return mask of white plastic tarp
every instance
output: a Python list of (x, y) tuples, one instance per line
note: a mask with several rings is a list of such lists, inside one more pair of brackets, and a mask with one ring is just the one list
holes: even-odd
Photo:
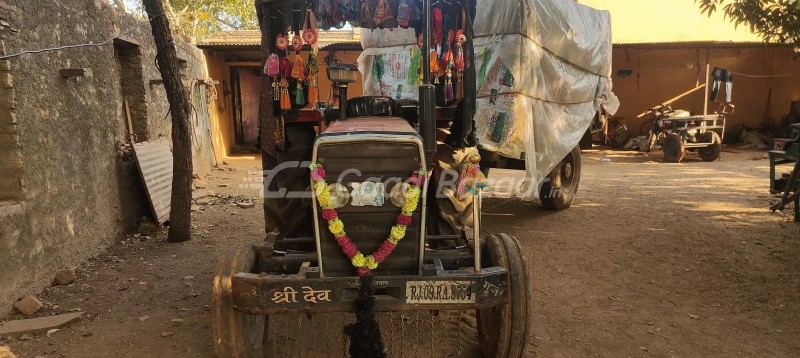
[[(579, 142), (600, 106), (613, 115), (620, 105), (612, 91), (611, 72), (612, 51), (610, 13), (565, 0), (478, 0), (475, 24), (475, 62), (478, 84), (478, 101), (475, 119), (481, 147), (509, 157), (526, 160), (528, 183), (540, 183), (547, 175)], [(416, 48), (413, 30), (375, 30), (363, 29), (361, 39), (365, 50), (359, 59), (359, 68), (363, 74), (365, 94), (416, 99), (415, 56), (421, 56)], [(527, 185), (519, 193), (520, 197), (533, 198), (539, 185)], [(375, 61), (382, 61), (384, 71), (377, 79), (373, 72)]]

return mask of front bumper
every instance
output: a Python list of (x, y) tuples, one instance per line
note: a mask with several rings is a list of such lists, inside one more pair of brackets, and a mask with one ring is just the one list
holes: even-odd
[[(439, 265), (425, 265), (424, 275), (374, 277), (375, 311), (432, 310), (464, 310), (481, 309), (503, 305), (508, 302), (508, 270), (500, 267), (485, 268), (480, 272), (456, 270), (444, 270)], [(261, 315), (340, 312), (355, 312), (354, 302), (358, 295), (361, 280), (357, 277), (320, 277), (318, 268), (312, 268), (305, 264), (297, 275), (274, 275), (239, 273), (231, 278), (234, 310)]]

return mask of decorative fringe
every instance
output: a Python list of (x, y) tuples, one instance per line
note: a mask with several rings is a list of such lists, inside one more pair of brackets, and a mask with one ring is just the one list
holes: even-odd
[(435, 50), (432, 50), (430, 54), (430, 69), (432, 77), (434, 77), (434, 83), (437, 84), (439, 83), (439, 63), (438, 56)]
[(379, 324), (376, 320), (374, 310), (375, 302), (375, 298), (372, 293), (374, 278), (372, 274), (368, 273), (360, 277), (360, 288), (358, 296), (355, 301), (357, 323), (350, 324), (345, 327), (345, 332), (350, 338), (350, 345), (349, 350), (351, 358), (385, 358), (386, 356)]
[(445, 101), (451, 101), (455, 99), (454, 93), (453, 92), (452, 75), (452, 71), (448, 68), (446, 72), (445, 86), (444, 91), (444, 97)]
[(310, 104), (315, 106), (316, 104), (319, 100), (318, 92), (318, 88), (316, 87), (316, 83), (312, 82), (309, 85), (309, 91), (308, 100)]
[(297, 86), (297, 90), (295, 102), (298, 105), (304, 106), (306, 104), (305, 99), (304, 93), (303, 86), (301, 81), (298, 81)]

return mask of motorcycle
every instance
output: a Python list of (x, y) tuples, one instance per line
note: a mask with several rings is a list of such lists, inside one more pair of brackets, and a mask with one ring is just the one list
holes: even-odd
[(691, 116), (691, 112), (684, 110), (676, 110), (671, 107), (671, 104), (660, 104), (660, 105), (647, 109), (644, 114), (652, 117), (642, 125), (640, 129), (640, 135), (643, 135), (647, 137), (647, 141), (645, 145), (640, 145), (641, 151), (648, 152), (653, 149), (654, 145), (658, 144), (663, 140), (667, 133), (664, 129), (664, 121), (669, 118), (686, 118)]

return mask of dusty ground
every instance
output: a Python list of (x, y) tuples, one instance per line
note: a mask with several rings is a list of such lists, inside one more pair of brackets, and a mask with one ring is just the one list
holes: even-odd
[[(791, 223), (788, 216), (770, 214), (767, 208), (775, 199), (768, 194), (768, 161), (760, 159), (764, 152), (723, 153), (723, 160), (706, 164), (691, 154), (684, 164), (663, 164), (658, 155), (593, 151), (585, 154), (580, 200), (566, 212), (545, 212), (537, 202), (528, 203), (515, 199), (490, 199), (485, 202), (485, 230), (516, 235), (525, 249), (533, 276), (533, 335), (528, 356), (551, 357), (607, 356), (612, 357), (783, 357), (800, 356), (800, 225)], [(26, 341), (13, 340), (6, 343), (21, 357), (212, 357), (210, 322), (210, 286), (217, 254), (234, 242), (256, 242), (263, 238), (260, 207), (242, 209), (235, 204), (246, 198), (257, 198), (259, 190), (248, 188), (260, 163), (253, 158), (240, 158), (214, 172), (201, 192), (225, 197), (195, 213), (195, 240), (181, 244), (165, 244), (164, 234), (128, 238), (78, 269), (78, 281), (71, 286), (50, 288), (39, 296), (48, 304), (45, 315), (79, 309), (87, 312), (87, 320), (60, 331)], [(387, 337), (387, 346), (398, 356), (402, 346), (406, 355), (427, 356), (429, 331), (437, 333), (436, 342), (446, 341), (444, 356), (473, 356), (474, 319), (466, 315), (429, 318), (427, 314), (381, 316)], [(342, 356), (340, 328), (343, 316), (314, 320), (293, 317), (272, 321), (271, 328), (279, 338), (267, 349), (284, 356)], [(516, 176), (516, 172), (494, 171), (491, 177)], [(414, 332), (424, 333), (416, 345), (409, 337)], [(298, 338), (297, 332), (315, 332)], [(305, 347), (302, 354), (290, 349)]]

